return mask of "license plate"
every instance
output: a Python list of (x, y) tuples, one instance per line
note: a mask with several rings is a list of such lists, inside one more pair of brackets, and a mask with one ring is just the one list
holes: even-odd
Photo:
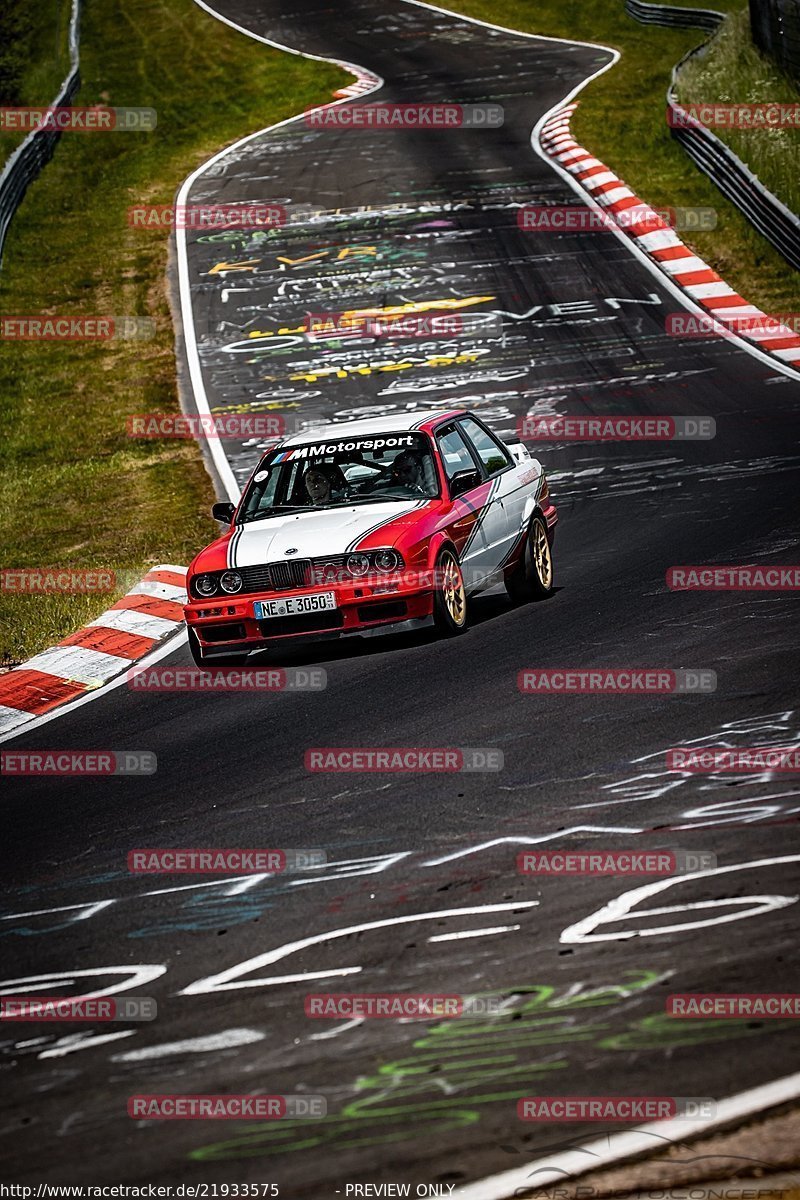
[(270, 618), (305, 614), (337, 609), (336, 601), (334, 592), (322, 592), (300, 596), (291, 596), (279, 599), (254, 602), (254, 616), (259, 620)]

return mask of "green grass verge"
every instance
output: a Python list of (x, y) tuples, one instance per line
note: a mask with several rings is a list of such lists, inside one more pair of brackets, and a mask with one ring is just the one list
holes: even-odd
[[(0, 357), (0, 533), (5, 567), (113, 568), (125, 573), (120, 594), (155, 561), (185, 563), (219, 529), (209, 516), (213, 488), (194, 442), (133, 441), (126, 436), (126, 416), (141, 411), (178, 411), (172, 327), (166, 296), (167, 235), (128, 227), (125, 212), (136, 202), (172, 203), (178, 182), (216, 150), (244, 135), (325, 100), (350, 77), (338, 69), (273, 50), (224, 26), (187, 0), (96, 0), (86, 6), (82, 27), (82, 89), (77, 102), (155, 107), (159, 125), (153, 133), (65, 133), (51, 162), (29, 190), (11, 226), (0, 281), (0, 311), (6, 314), (137, 315), (154, 318), (157, 336), (147, 342), (5, 342)], [(26, 597), (0, 593), (0, 663), (21, 661), (107, 608), (113, 596)]]
[[(70, 0), (4, 0), (0, 17), (0, 106), (37, 106), (50, 104), (57, 95), (61, 84), (69, 71), (69, 26), (72, 6)], [(0, 129), (0, 167), (16, 145), (25, 138), (25, 132)]]
[[(678, 97), (683, 102), (756, 103), (778, 101), (797, 104), (800, 100), (800, 87), (754, 47), (750, 34), (748, 14), (746, 10), (731, 16), (710, 44), (708, 52), (689, 61), (678, 76)], [(737, 129), (717, 128), (712, 131), (741, 158), (766, 187), (794, 212), (800, 212), (800, 138), (796, 129)]]
[[(699, 30), (680, 31), (642, 25), (625, 15), (623, 0), (540, 0), (534, 5), (526, 0), (443, 0), (444, 6), (490, 22), (531, 33), (596, 42), (619, 49), (621, 60), (582, 91), (572, 125), (575, 138), (614, 170), (640, 197), (655, 206), (710, 206), (717, 210), (717, 229), (689, 234), (681, 231), (682, 238), (734, 288), (768, 313), (800, 310), (800, 277), (693, 163), (670, 134), (666, 124), (666, 94), (672, 67), (706, 36)], [(742, 0), (710, 0), (707, 7), (733, 12), (742, 8)]]

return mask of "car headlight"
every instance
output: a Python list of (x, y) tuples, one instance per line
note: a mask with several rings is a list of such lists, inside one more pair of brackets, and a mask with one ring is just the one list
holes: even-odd
[(241, 590), (243, 582), (241, 575), (236, 571), (229, 570), (222, 573), (219, 580), (222, 590), (228, 594), (235, 593)]
[(348, 557), (346, 561), (346, 570), (353, 576), (359, 577), (365, 575), (369, 571), (370, 563), (369, 558), (363, 554), (353, 554)]
[(400, 557), (397, 552), (391, 549), (383, 549), (376, 552), (374, 556), (374, 564), (376, 569), (382, 573), (388, 573), (397, 570), (400, 564)]
[(196, 577), (193, 582), (193, 587), (197, 594), (203, 597), (211, 597), (217, 592), (217, 583), (213, 575), (204, 574)]

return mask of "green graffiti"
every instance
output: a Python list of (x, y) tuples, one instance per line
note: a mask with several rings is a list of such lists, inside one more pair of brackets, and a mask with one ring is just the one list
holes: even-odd
[[(752, 1019), (692, 1019), (680, 1020), (661, 1012), (641, 1019), (625, 1032), (609, 1036), (598, 1044), (600, 1049), (621, 1050), (652, 1049), (699, 1044), (752, 1036), (765, 1032), (765, 1027)], [(795, 1027), (795, 1021), (770, 1021), (768, 1025), (770, 1031)]]
[[(660, 1012), (632, 1020), (616, 1034), (607, 1020), (588, 1022), (580, 1015), (590, 1009), (614, 1007), (657, 986), (669, 973), (642, 970), (626, 972), (620, 984), (595, 987), (579, 984), (560, 989), (546, 984), (503, 988), (508, 999), (501, 1014), (477, 1019), (444, 1020), (426, 1029), (411, 1045), (408, 1055), (382, 1064), (351, 1084), (356, 1095), (336, 1115), (321, 1120), (301, 1119), (247, 1127), (235, 1138), (201, 1147), (189, 1155), (197, 1161), (219, 1161), (292, 1153), (320, 1146), (347, 1149), (395, 1143), (438, 1134), (480, 1123), (482, 1106), (501, 1102), (512, 1104), (525, 1095), (545, 1094), (542, 1084), (572, 1066), (566, 1052), (583, 1043), (604, 1051), (656, 1050), (748, 1036), (793, 1024), (780, 1021), (757, 1027), (752, 1021), (722, 1020), (678, 1020)], [(546, 1061), (529, 1062), (529, 1052), (541, 1047), (558, 1047), (559, 1055)]]
[[(511, 1102), (528, 1093), (540, 1076), (567, 1068), (566, 1058), (543, 1064), (517, 1062), (517, 1049), (592, 1040), (610, 1027), (578, 1024), (568, 1010), (613, 1005), (641, 990), (654, 986), (663, 976), (654, 971), (628, 972), (629, 983), (590, 989), (582, 985), (559, 994), (553, 986), (534, 985), (506, 988), (512, 999), (503, 1017), (438, 1022), (412, 1043), (413, 1055), (381, 1065), (373, 1075), (360, 1078), (354, 1086), (360, 1095), (344, 1107), (339, 1116), (321, 1121), (299, 1120), (268, 1127), (251, 1127), (235, 1139), (200, 1148), (191, 1157), (204, 1161), (289, 1153), (325, 1144), (348, 1148), (408, 1140), (418, 1135), (420, 1124), (428, 1134), (479, 1122), (477, 1107), (501, 1101)], [(477, 1089), (500, 1080), (513, 1086), (474, 1094)]]
[(263, 1125), (246, 1127), (238, 1137), (200, 1148), (190, 1153), (189, 1158), (201, 1162), (236, 1160), (251, 1157), (261, 1157), (307, 1150), (333, 1143), (339, 1148), (353, 1149), (409, 1140), (422, 1134), (441, 1133), (475, 1124), (480, 1115), (470, 1110), (455, 1110), (444, 1115), (424, 1112), (413, 1115), (398, 1129), (395, 1116), (370, 1120), (332, 1117), (317, 1121), (305, 1119), (282, 1121), (268, 1128)]

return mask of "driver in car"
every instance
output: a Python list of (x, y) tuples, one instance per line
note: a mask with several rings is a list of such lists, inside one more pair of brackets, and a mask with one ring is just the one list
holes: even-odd
[(390, 476), (392, 484), (402, 486), (413, 492), (426, 493), (424, 473), (421, 456), (413, 451), (403, 451), (393, 460)]
[(337, 498), (343, 491), (346, 481), (341, 469), (333, 465), (321, 464), (321, 465), (309, 467), (304, 474), (303, 483), (306, 492), (312, 504), (326, 504)]

